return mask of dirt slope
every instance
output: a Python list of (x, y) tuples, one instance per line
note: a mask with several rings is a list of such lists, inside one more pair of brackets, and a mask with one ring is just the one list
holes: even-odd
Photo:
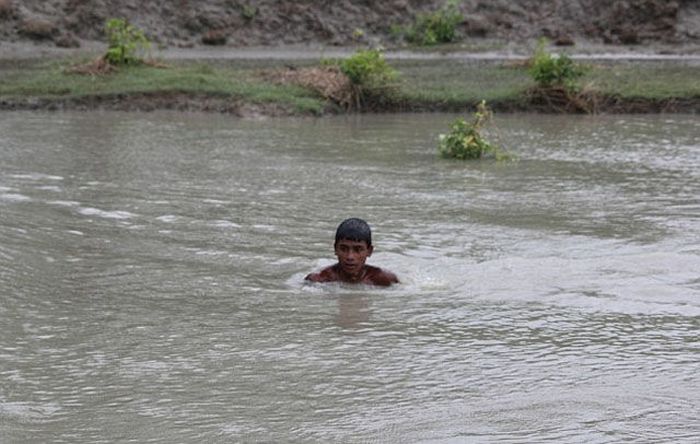
[[(391, 0), (205, 0), (0, 0), (0, 47), (3, 42), (39, 41), (46, 45), (69, 47), (79, 46), (86, 41), (102, 40), (105, 19), (113, 17), (124, 17), (146, 31), (151, 39), (164, 45), (195, 46), (204, 43), (237, 46), (259, 46), (306, 43), (345, 45), (358, 38), (371, 42), (390, 43), (392, 26), (411, 24), (417, 13), (437, 10), (445, 1)], [(463, 0), (459, 6), (465, 18), (458, 29), (462, 38), (486, 37), (514, 41), (545, 36), (565, 42), (582, 40), (612, 44), (685, 43), (700, 43), (700, 0)]]

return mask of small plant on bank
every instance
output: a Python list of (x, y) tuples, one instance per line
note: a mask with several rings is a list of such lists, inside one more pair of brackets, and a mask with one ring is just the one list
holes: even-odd
[(363, 29), (359, 28), (355, 28), (352, 33), (352, 38), (354, 41), (358, 41), (362, 40), (365, 36), (365, 33)]
[(150, 60), (145, 60), (142, 56), (151, 48), (151, 43), (145, 35), (143, 31), (135, 27), (122, 18), (111, 18), (106, 21), (105, 30), (108, 46), (106, 53), (100, 57), (86, 64), (77, 65), (67, 69), (66, 72), (74, 74), (91, 75), (104, 75), (114, 72), (121, 66), (130, 66), (146, 64), (153, 67), (163, 68), (167, 65)]
[(243, 19), (247, 22), (251, 21), (257, 16), (258, 12), (258, 8), (252, 5), (246, 4), (242, 6), (241, 11), (241, 15)]
[(455, 41), (457, 34), (457, 27), (464, 19), (458, 8), (459, 0), (448, 0), (440, 9), (434, 12), (418, 15), (414, 24), (405, 31), (405, 37), (407, 41), (414, 44), (427, 46), (442, 43), (449, 43)]
[(383, 102), (390, 101), (397, 88), (396, 83), (398, 74), (386, 61), (382, 52), (378, 49), (359, 50), (348, 58), (341, 61), (339, 65), (341, 72), (347, 76), (352, 84), (355, 106), (359, 109), (363, 104), (371, 106)]
[(553, 55), (546, 51), (545, 47), (547, 43), (547, 39), (541, 39), (534, 54), (529, 61), (529, 74), (536, 83), (535, 87), (530, 89), (528, 93), (530, 102), (546, 111), (586, 113), (594, 113), (598, 107), (600, 97), (589, 85), (582, 89), (577, 81), (588, 72), (588, 68), (574, 61), (567, 54)]
[(115, 66), (141, 64), (144, 60), (139, 56), (150, 48), (151, 44), (146, 37), (143, 31), (128, 23), (125, 19), (117, 18), (113, 18), (106, 21), (105, 30), (108, 41), (108, 48), (105, 57), (106, 61)]
[(547, 43), (546, 39), (541, 39), (534, 54), (531, 59), (529, 73), (540, 88), (563, 87), (567, 90), (572, 92), (578, 90), (577, 80), (586, 73), (586, 69), (581, 65), (575, 62), (567, 54), (562, 54), (557, 56), (550, 53), (545, 49)]
[(482, 129), (492, 119), (492, 112), (487, 106), (485, 101), (481, 101), (477, 107), (473, 120), (469, 122), (462, 118), (458, 118), (451, 124), (449, 134), (440, 134), (438, 149), (441, 156), (447, 158), (453, 158), (462, 160), (477, 159), (485, 157), (492, 157), (498, 160), (506, 160), (510, 158), (508, 154), (495, 145), (486, 140), (481, 133)]

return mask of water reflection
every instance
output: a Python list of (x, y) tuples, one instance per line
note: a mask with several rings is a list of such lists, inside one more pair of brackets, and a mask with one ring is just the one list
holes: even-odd
[(336, 322), (338, 326), (345, 328), (359, 328), (366, 325), (370, 318), (370, 296), (364, 295), (348, 295), (339, 297), (337, 301), (338, 307), (338, 313), (336, 317)]

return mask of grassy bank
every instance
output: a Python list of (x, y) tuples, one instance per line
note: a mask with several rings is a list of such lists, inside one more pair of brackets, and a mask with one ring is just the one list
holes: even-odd
[[(233, 112), (247, 106), (277, 110), (274, 114), (320, 114), (337, 109), (313, 91), (297, 86), (272, 83), (263, 73), (287, 67), (292, 64), (298, 67), (316, 62), (273, 61), (185, 62), (174, 63), (167, 68), (144, 66), (121, 67), (116, 73), (95, 76), (70, 74), (65, 71), (77, 62), (73, 60), (0, 65), (0, 107), (7, 109), (28, 108), (88, 108), (144, 109), (165, 108), (193, 109)], [(400, 75), (396, 95), (386, 109), (403, 111), (428, 110), (460, 111), (473, 108), (480, 100), (485, 100), (498, 110), (522, 110), (535, 109), (528, 101), (527, 91), (535, 85), (523, 65), (512, 62), (443, 59), (390, 61)], [(700, 66), (674, 62), (608, 62), (593, 64), (579, 83), (584, 87), (595, 91), (603, 98), (600, 112), (652, 112), (665, 111), (700, 112)]]
[[(309, 91), (293, 85), (278, 85), (260, 80), (256, 69), (248, 68), (215, 67), (202, 63), (187, 63), (161, 68), (144, 65), (138, 66), (125, 66), (108, 75), (79, 75), (66, 72), (75, 62), (30, 63), (19, 67), (5, 67), (0, 69), (0, 101), (5, 102), (5, 107), (33, 107), (38, 103), (47, 107), (57, 103), (70, 108), (72, 103), (88, 108), (91, 101), (102, 107), (129, 107), (130, 99), (137, 98), (136, 108), (143, 108), (143, 99), (149, 97), (158, 98), (158, 103), (167, 104), (165, 98), (170, 97), (181, 104), (188, 99), (192, 102), (214, 101), (218, 103), (243, 104), (264, 106), (273, 105), (292, 113), (309, 114), (321, 114), (325, 104)], [(190, 108), (196, 108), (196, 103), (189, 103)], [(170, 107), (179, 107), (176, 102)]]

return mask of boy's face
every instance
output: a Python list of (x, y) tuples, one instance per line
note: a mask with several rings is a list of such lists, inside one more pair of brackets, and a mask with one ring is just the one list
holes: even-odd
[(365, 263), (368, 257), (372, 255), (373, 247), (367, 245), (366, 241), (338, 240), (335, 245), (335, 253), (343, 271), (349, 275), (354, 276), (361, 274), (363, 272)]

